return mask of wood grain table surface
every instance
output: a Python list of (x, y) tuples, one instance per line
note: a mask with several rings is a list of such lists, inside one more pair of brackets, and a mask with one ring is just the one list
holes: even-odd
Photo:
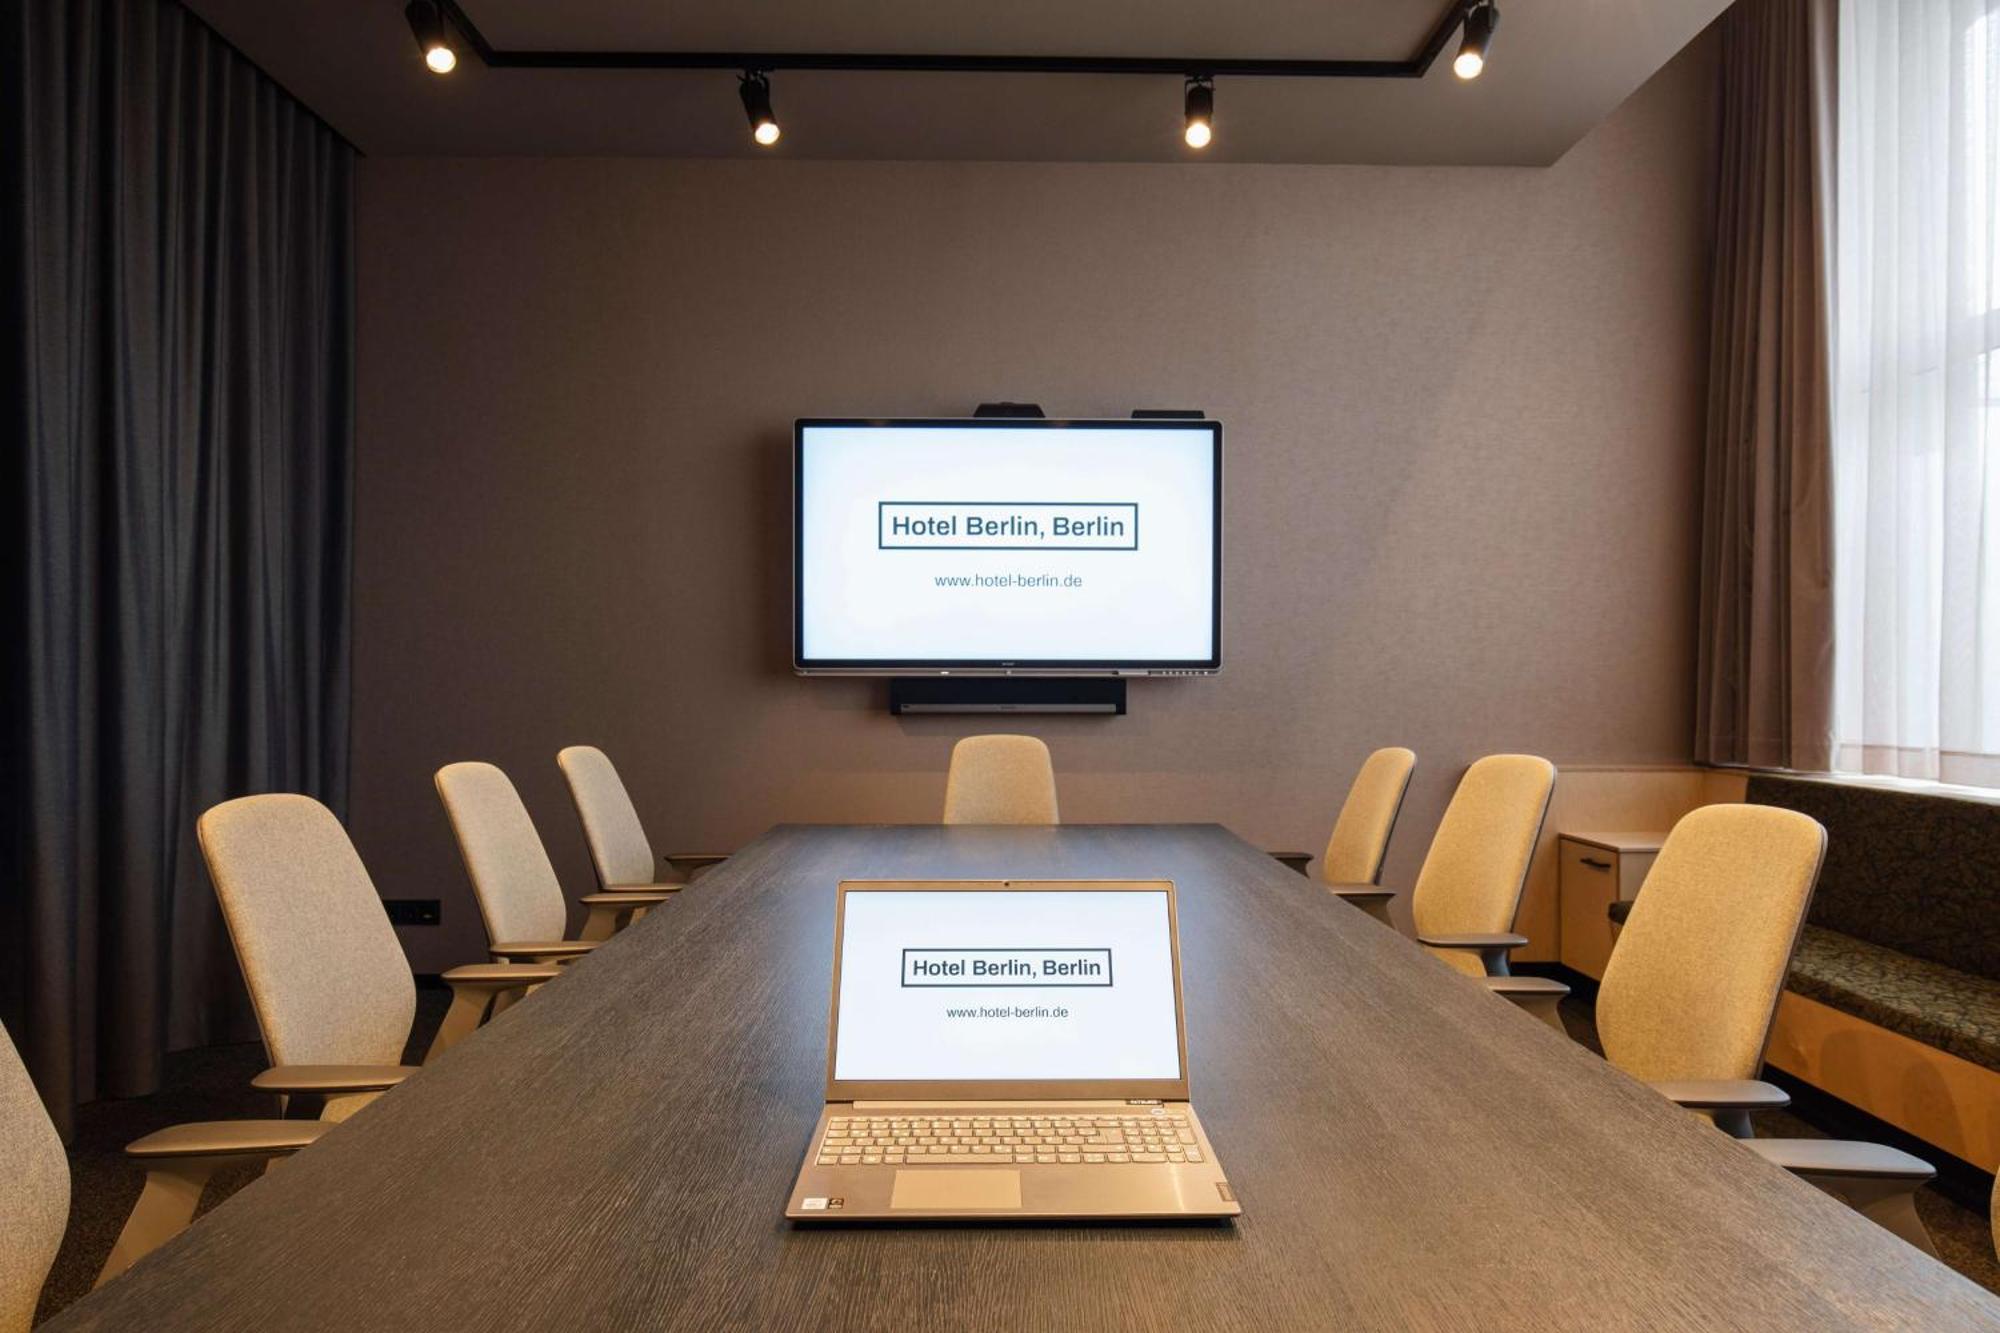
[[(2000, 1301), (1752, 1154), (1215, 825), (996, 828), (780, 826), (314, 1146), (232, 1197), (181, 1237), (53, 1322), (60, 1329), (1083, 1328), (1787, 1329), (2000, 1327)], [(840, 878), (1169, 877), (1178, 884), (1193, 1099), (1246, 1211), (1235, 1224), (793, 1227), (781, 1215), (822, 1101), (835, 887)]]

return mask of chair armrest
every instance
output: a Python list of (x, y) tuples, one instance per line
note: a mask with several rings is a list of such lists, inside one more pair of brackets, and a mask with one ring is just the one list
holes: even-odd
[(1572, 992), (1569, 986), (1552, 978), (1537, 976), (1510, 975), (1488, 976), (1481, 979), (1491, 992), (1518, 1002), (1525, 999), (1564, 998)]
[(1846, 1140), (1773, 1138), (1745, 1140), (1743, 1145), (1783, 1169), (1808, 1177), (1819, 1174), (1892, 1180), (1926, 1181), (1937, 1175), (1933, 1166), (1923, 1160), (1886, 1145)]
[(253, 1078), (251, 1086), (258, 1091), (281, 1094), (309, 1094), (326, 1095), (388, 1090), (420, 1071), (416, 1066), (316, 1065), (268, 1067)]
[(1495, 932), (1491, 933), (1459, 933), (1428, 935), (1419, 934), (1417, 938), (1419, 942), (1430, 947), (1481, 950), (1493, 949), (1510, 950), (1525, 946), (1530, 943), (1527, 937), (1511, 932)]
[(1686, 1080), (1653, 1082), (1648, 1085), (1685, 1109), (1707, 1113), (1720, 1130), (1739, 1140), (1752, 1140), (1754, 1136), (1752, 1111), (1779, 1109), (1791, 1104), (1789, 1095), (1776, 1086), (1757, 1080)]
[(1322, 886), (1330, 893), (1358, 909), (1390, 929), (1395, 929), (1390, 905), (1396, 896), (1395, 892), (1376, 884), (1322, 882)]
[(1346, 883), (1326, 883), (1322, 887), (1337, 896), (1352, 902), (1380, 901), (1385, 902), (1396, 896), (1396, 891), (1379, 885)]
[(1524, 936), (1511, 932), (1429, 934), (1418, 934), (1418, 943), (1434, 948), (1477, 951), (1487, 976), (1509, 976), (1507, 956), (1511, 950), (1527, 945), (1530, 941)]
[(1682, 1107), (1693, 1110), (1725, 1110), (1744, 1111), (1781, 1109), (1789, 1105), (1791, 1099), (1787, 1093), (1772, 1084), (1758, 1080), (1680, 1080), (1648, 1083), (1653, 1089)]
[(482, 989), (500, 991), (549, 982), (561, 975), (561, 968), (554, 964), (483, 963), (466, 965), (450, 969), (439, 978), (454, 989)]
[(625, 908), (663, 903), (676, 896), (675, 891), (662, 888), (652, 890), (634, 888), (583, 895), (579, 901), (586, 907), (600, 906)]
[(313, 1120), (241, 1120), (178, 1124), (141, 1137), (126, 1145), (126, 1154), (134, 1159), (151, 1160), (197, 1157), (249, 1155), (281, 1156), (309, 1146), (336, 1125), (332, 1122)]
[(1306, 875), (1314, 854), (1309, 852), (1272, 851), (1267, 854), (1302, 876)]
[(682, 884), (661, 883), (652, 884), (607, 885), (602, 887), (599, 894), (588, 896), (593, 897), (605, 895), (613, 896), (674, 894), (686, 886)]
[(592, 951), (600, 941), (590, 940), (504, 942), (492, 944), (489, 951), (497, 961), (518, 958), (532, 960), (559, 959), (580, 957)]

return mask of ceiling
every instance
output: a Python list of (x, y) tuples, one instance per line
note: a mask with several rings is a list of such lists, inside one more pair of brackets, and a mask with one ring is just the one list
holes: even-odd
[[(1183, 161), (1194, 155), (1180, 143), (1180, 79), (1166, 76), (777, 71), (771, 93), (785, 136), (774, 150), (752, 146), (730, 71), (487, 69), (463, 42), (459, 71), (442, 78), (426, 73), (398, 0), (186, 0), (202, 17), (369, 155), (614, 155), (852, 159)], [(964, 0), (460, 0), (496, 49), (695, 50), (1399, 60), (1413, 56), (1448, 5), (1441, 0)], [(1725, 0), (1501, 0), (1502, 19), (1484, 76), (1464, 83), (1449, 71), (1456, 38), (1424, 79), (1217, 79), (1214, 142), (1202, 161), (1545, 165), (1556, 160), (1723, 10)]]

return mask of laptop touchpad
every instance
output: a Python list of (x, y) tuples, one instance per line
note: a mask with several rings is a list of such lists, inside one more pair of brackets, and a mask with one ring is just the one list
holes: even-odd
[(891, 1209), (954, 1210), (1020, 1209), (1021, 1205), (1020, 1174), (1015, 1170), (958, 1169), (900, 1170), (896, 1172), (890, 1204)]

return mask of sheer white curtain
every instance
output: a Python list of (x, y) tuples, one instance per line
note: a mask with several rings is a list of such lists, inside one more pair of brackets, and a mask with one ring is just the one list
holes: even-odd
[(1846, 769), (2000, 787), (2000, 0), (1839, 0), (1834, 262), (1835, 672), (1836, 766)]

